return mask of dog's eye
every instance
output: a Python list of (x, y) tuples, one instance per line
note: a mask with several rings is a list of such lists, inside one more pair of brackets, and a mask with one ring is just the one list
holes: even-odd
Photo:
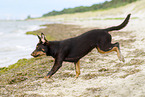
[(36, 49), (40, 51), (42, 50), (41, 47), (37, 47)]

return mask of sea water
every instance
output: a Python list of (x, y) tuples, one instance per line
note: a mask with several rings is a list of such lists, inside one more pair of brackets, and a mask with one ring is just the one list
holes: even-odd
[(31, 52), (35, 49), (36, 45), (38, 42), (37, 36), (32, 35), (28, 35), (24, 34), (28, 31), (32, 31), (35, 30), (40, 29), (40, 26), (38, 25), (47, 24), (51, 22), (45, 21), (33, 21), (35, 20), (27, 21), (7, 21), (1, 20), (0, 23), (0, 67), (6, 67), (12, 64), (17, 62), (19, 59), (26, 58), (31, 58)]

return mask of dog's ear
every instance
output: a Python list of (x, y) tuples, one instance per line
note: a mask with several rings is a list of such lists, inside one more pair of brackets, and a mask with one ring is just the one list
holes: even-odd
[(44, 45), (45, 41), (46, 43), (47, 41), (44, 34), (42, 32), (41, 34), (41, 41)]
[(39, 41), (40, 43), (41, 41), (41, 37), (38, 35), (37, 34)]

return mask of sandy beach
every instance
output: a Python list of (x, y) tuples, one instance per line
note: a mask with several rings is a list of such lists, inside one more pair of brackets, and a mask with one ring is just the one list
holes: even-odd
[[(113, 42), (120, 42), (121, 46), (121, 51), (125, 58), (125, 63), (120, 62), (117, 57), (116, 53), (112, 53), (104, 55), (98, 53), (95, 48), (89, 55), (88, 55), (81, 60), (81, 73), (80, 77), (76, 80), (74, 82), (74, 78), (70, 78), (70, 77), (63, 80), (63, 81), (59, 79), (55, 79), (55, 82), (52, 84), (48, 84), (44, 83), (42, 87), (39, 89), (35, 91), (30, 91), (26, 93), (34, 94), (40, 92), (38, 91), (42, 91), (43, 92), (38, 94), (50, 94), (55, 96), (57, 93), (57, 96), (67, 96), (72, 97), (74, 96), (97, 97), (144, 97), (145, 95), (145, 80), (144, 82), (145, 76), (145, 60), (144, 62), (145, 54), (144, 48), (145, 42), (144, 37), (145, 33), (144, 26), (143, 26), (145, 22), (144, 20), (135, 19), (131, 19), (128, 25), (124, 29), (120, 31), (112, 32), (111, 33), (113, 37)], [(110, 26), (121, 24), (122, 20), (102, 20), (98, 21), (88, 21), (71, 23), (71, 24), (80, 25), (83, 27), (105, 28)], [(66, 69), (65, 71), (60, 71), (61, 73), (64, 72), (68, 73), (68, 72), (72, 73)], [(47, 86), (50, 89), (46, 89)], [(57, 86), (59, 87), (55, 87), (55, 85)], [(66, 65), (68, 64), (67, 62)], [(111, 25), (110, 24), (111, 21)]]
[[(137, 18), (132, 18), (135, 17), (139, 14), (132, 14), (132, 17), (127, 25), (123, 30), (110, 32), (112, 36), (112, 42), (119, 42), (121, 47), (121, 51), (125, 58), (125, 62), (120, 62), (117, 56), (116, 51), (108, 54), (101, 54), (95, 49), (93, 50), (80, 61), (81, 70), (81, 74), (78, 79), (75, 79), (75, 69), (73, 63), (64, 62), (62, 68), (51, 78), (53, 79), (47, 80), (43, 79), (43, 78), (51, 68), (54, 62), (53, 58), (44, 56), (39, 58), (33, 59), (34, 58), (27, 60), (25, 59), (25, 64), (20, 67), (12, 69), (7, 71), (7, 73), (2, 73), (0, 77), (1, 81), (1, 89), (0, 87), (2, 97), (10, 96), (21, 97), (63, 97), (145, 97), (145, 60), (144, 62), (145, 56), (145, 27), (144, 29), (145, 20), (143, 17)], [(65, 21), (61, 24), (52, 24), (44, 25), (48, 27), (35, 31), (33, 33), (38, 33), (43, 32), (48, 36), (53, 38), (50, 40), (61, 40), (77, 36), (89, 30), (97, 28), (105, 28), (118, 25), (122, 23), (123, 19), (107, 19), (109, 20), (102, 19), (96, 20), (92, 19), (80, 20), (74, 20), (70, 19), (72, 20)], [(129, 12), (122, 14), (121, 18), (125, 18)], [(23, 58), (22, 62), (24, 61)]]
[[(145, 63), (144, 59), (145, 55), (144, 48), (144, 31), (143, 26), (137, 26), (143, 24), (144, 20), (131, 19), (128, 25), (123, 30), (111, 32), (112, 37), (114, 42), (119, 42), (121, 46), (121, 51), (125, 58), (125, 64), (119, 61), (115, 52), (103, 55), (104, 54), (99, 54), (97, 50), (95, 49), (85, 57), (81, 59), (81, 73), (80, 77), (76, 80), (74, 79), (75, 75), (74, 65), (71, 63), (64, 62), (62, 68), (52, 77), (53, 81), (51, 80), (45, 80), (42, 78), (38, 78), (44, 76), (49, 71), (53, 64), (53, 59), (49, 57), (43, 57), (31, 63), (31, 69), (28, 69), (30, 64), (25, 65), (25, 71), (21, 68), (22, 69), (17, 69), (14, 74), (14, 70), (8, 73), (13, 75), (13, 77), (6, 74), (1, 75), (1, 78), (5, 76), (9, 78), (9, 82), (8, 80), (9, 85), (3, 85), (1, 89), (3, 95), (11, 96), (9, 95), (13, 95), (11, 94), (20, 96), (23, 95), (43, 97), (43, 96), (52, 97), (62, 96), (65, 97), (77, 97), (75, 96), (84, 97), (89, 97), (87, 96), (93, 97), (97, 96), (106, 97), (143, 97), (145, 93), (145, 87), (144, 83), (145, 75)], [(44, 33), (48, 33), (52, 31), (57, 32), (54, 34), (48, 34), (53, 36), (56, 40), (60, 40), (76, 36), (87, 31), (91, 29), (98, 28), (105, 28), (107, 27), (120, 24), (123, 20), (95, 20), (97, 21), (71, 22), (73, 23), (57, 24), (47, 25), (47, 28), (40, 30), (46, 32)], [(34, 70), (30, 70), (34, 68), (36, 74), (32, 76), (26, 73)], [(56, 39), (56, 33), (62, 35)], [(65, 34), (60, 33), (61, 29)], [(54, 30), (56, 26), (58, 31)], [(63, 28), (66, 28), (64, 32)], [(41, 71), (39, 68), (41, 65)], [(8, 91), (12, 91), (9, 94)], [(36, 75), (36, 77), (33, 76)], [(110, 24), (111, 21), (111, 25)]]

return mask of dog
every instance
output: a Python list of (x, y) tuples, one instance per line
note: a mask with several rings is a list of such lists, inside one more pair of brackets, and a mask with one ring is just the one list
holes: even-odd
[(117, 26), (113, 26), (105, 29), (94, 29), (80, 35), (76, 37), (71, 38), (60, 41), (48, 41), (43, 33), (41, 33), (41, 36), (37, 35), (39, 39), (39, 43), (37, 44), (36, 48), (32, 53), (31, 55), (34, 57), (43, 56), (41, 55), (52, 56), (55, 60), (55, 61), (53, 66), (49, 73), (45, 76), (45, 78), (49, 78), (57, 72), (62, 65), (63, 61), (72, 62), (75, 64), (76, 75), (75, 78), (78, 78), (80, 74), (80, 62), (79, 60), (86, 55), (93, 49), (95, 48), (99, 51), (97, 52), (104, 54), (104, 53), (108, 53), (113, 51), (117, 52), (117, 55), (120, 61), (125, 61), (123, 55), (122, 55), (120, 50), (119, 43), (117, 42), (113, 44), (111, 42), (112, 38), (110, 34), (109, 35), (109, 31), (119, 30), (123, 28), (128, 24), (131, 14), (128, 14), (125, 20), (121, 24)]

